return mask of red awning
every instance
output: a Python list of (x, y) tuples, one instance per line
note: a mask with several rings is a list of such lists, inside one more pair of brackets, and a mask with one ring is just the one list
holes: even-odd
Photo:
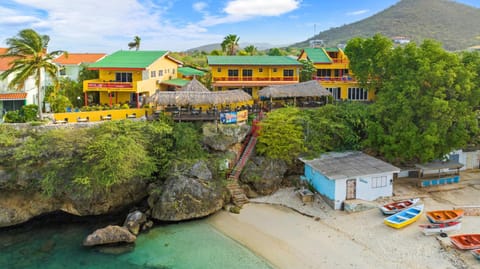
[(0, 93), (0, 100), (25, 100), (27, 97), (27, 93)]

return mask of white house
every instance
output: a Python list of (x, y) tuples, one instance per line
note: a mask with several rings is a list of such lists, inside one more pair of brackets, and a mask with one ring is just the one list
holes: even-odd
[(357, 199), (372, 201), (381, 197), (387, 197), (392, 196), (394, 174), (400, 172), (400, 169), (390, 164), (363, 153), (350, 151), (341, 153), (337, 152), (324, 154), (319, 158), (311, 160), (300, 159), (305, 163), (304, 173), (305, 179), (312, 184), (315, 189), (327, 202), (331, 206), (335, 209), (342, 209), (344, 200)]
[[(15, 74), (11, 74), (5, 79), (0, 81), (0, 120), (6, 111), (10, 111), (19, 110), (22, 106), (30, 104), (37, 104), (37, 97), (36, 99), (37, 90), (34, 79), (30, 77), (26, 82), (23, 88), (19, 90), (13, 89), (8, 87), (8, 85), (12, 80)], [(13, 59), (8, 57), (6, 58), (0, 58), (0, 74), (4, 72), (10, 68), (10, 63)], [(5, 54), (8, 50), (5, 48), (0, 48), (0, 54)]]

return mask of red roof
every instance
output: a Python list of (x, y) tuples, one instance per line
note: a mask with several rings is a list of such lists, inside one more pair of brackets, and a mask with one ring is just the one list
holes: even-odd
[[(0, 71), (4, 71), (9, 69), (10, 67), (10, 63), (13, 59), (13, 57), (8, 57), (6, 58), (0, 58)], [(0, 54), (5, 54), (7, 52), (7, 48), (0, 48)]]
[(0, 93), (0, 100), (22, 100), (26, 99), (27, 95), (27, 93), (21, 92), (17, 93)]
[(57, 58), (52, 61), (55, 63), (65, 65), (79, 65), (83, 63), (93, 63), (104, 57), (107, 54), (103, 53), (68, 53), (68, 57), (67, 57), (63, 54)]

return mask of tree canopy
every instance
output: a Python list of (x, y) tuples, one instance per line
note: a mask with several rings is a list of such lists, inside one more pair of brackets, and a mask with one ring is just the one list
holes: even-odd
[(57, 86), (58, 84), (57, 72), (58, 68), (51, 60), (66, 52), (58, 50), (47, 53), (47, 49), (50, 39), (48, 35), (41, 35), (31, 29), (20, 30), (17, 36), (7, 39), (6, 43), (8, 46), (6, 53), (0, 56), (1, 57), (9, 57), (13, 58), (9, 69), (0, 74), (0, 79), (5, 79), (11, 74), (15, 75), (8, 86), (12, 88), (22, 89), (26, 81), (32, 76), (35, 80), (35, 85), (37, 89), (37, 100), (39, 108), (38, 110), (39, 118), (42, 119), (42, 100), (43, 72), (51, 78), (54, 85)]
[(372, 119), (368, 125), (368, 137), (365, 145), (394, 162), (423, 162), (442, 157), (452, 150), (466, 146), (478, 132), (477, 116), (474, 108), (478, 106), (480, 90), (475, 84), (477, 75), (473, 69), (473, 65), (469, 66), (463, 63), (458, 55), (447, 52), (435, 41), (427, 40), (418, 46), (414, 43), (396, 47), (385, 37), (377, 35), (369, 39), (356, 38), (347, 44), (346, 52), (350, 59), (353, 73), (364, 86), (370, 86), (376, 89), (376, 100), (372, 106)]

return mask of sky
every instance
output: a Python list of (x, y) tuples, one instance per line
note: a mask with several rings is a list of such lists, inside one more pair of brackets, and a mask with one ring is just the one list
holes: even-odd
[[(158, 50), (181, 51), (213, 43), (221, 43), (226, 35), (235, 34), (240, 37), (240, 45), (252, 43), (266, 43), (278, 46), (283, 46), (303, 41), (324, 30), (361, 20), (377, 13), (395, 4), (399, 0), (346, 0), (340, 1), (320, 0), (147, 0), (0, 0), (0, 47), (6, 47), (6, 39), (13, 37), (21, 30), (31, 28), (41, 34), (50, 35), (49, 50), (65, 50), (71, 53), (110, 53), (120, 50), (129, 50), (127, 45), (136, 35), (141, 38), (140, 50)], [(456, 0), (458, 2), (480, 8), (480, 0)]]

